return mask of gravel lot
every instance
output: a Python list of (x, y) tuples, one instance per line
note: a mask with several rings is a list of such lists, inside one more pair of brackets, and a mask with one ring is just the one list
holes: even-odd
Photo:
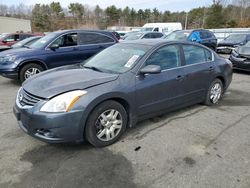
[(51, 145), (43, 143), (25, 134), (19, 128), (12, 112), (12, 108), (19, 85), (13, 81), (0, 77), (0, 188), (13, 187), (40, 187), (44, 188), (51, 187), (109, 187), (114, 188), (131, 187), (150, 187), (163, 188), (170, 187), (191, 188), (212, 187), (229, 188), (233, 187), (242, 188), (250, 188), (250, 182), (250, 74), (235, 73), (232, 84), (221, 102), (213, 107), (197, 105), (160, 117), (141, 122), (137, 127), (128, 130), (119, 142), (106, 148), (94, 148), (87, 144), (76, 145), (72, 144), (62, 145)]

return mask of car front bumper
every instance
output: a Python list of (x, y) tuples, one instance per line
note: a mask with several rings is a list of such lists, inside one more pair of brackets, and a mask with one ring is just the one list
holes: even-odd
[(232, 54), (229, 58), (229, 59), (232, 63), (233, 65), (233, 69), (239, 70), (250, 71), (250, 59), (242, 58), (240, 58), (234, 57)]
[(13, 111), (20, 127), (24, 132), (42, 141), (49, 143), (77, 142), (83, 142), (83, 126), (81, 126), (81, 121), (84, 112), (81, 110), (71, 111), (63, 113), (44, 113), (32, 108), (20, 108), (19, 105), (15, 104)]
[(7, 78), (14, 79), (18, 79), (18, 68), (12, 65), (6, 65), (0, 64), (0, 75)]
[(223, 53), (229, 54), (236, 48), (232, 47), (224, 46), (220, 46), (216, 48), (216, 50), (219, 54), (220, 52)]

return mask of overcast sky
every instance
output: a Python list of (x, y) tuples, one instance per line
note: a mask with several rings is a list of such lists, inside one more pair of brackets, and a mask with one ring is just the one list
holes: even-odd
[[(75, 2), (81, 3), (83, 4), (87, 4), (91, 6), (94, 6), (98, 4), (100, 7), (105, 8), (108, 6), (113, 5), (117, 6), (119, 8), (123, 8), (127, 6), (132, 7), (138, 10), (138, 9), (155, 8), (155, 7), (162, 11), (168, 10), (173, 11), (183, 11), (181, 10), (187, 11), (193, 8), (195, 8), (203, 6), (207, 6), (211, 5), (212, 1), (213, 0), (61, 0), (56, 2), (60, 2), (63, 7), (67, 7), (70, 3)], [(50, 3), (54, 0), (1, 0), (0, 3), (1, 4), (11, 5), (15, 4), (23, 3), (27, 5), (32, 5), (36, 3)]]

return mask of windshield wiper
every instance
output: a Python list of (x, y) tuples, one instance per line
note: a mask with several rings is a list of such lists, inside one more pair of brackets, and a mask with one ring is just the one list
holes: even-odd
[(85, 68), (95, 70), (93, 71), (104, 72), (102, 70), (96, 67), (92, 66), (82, 66)]
[(29, 48), (29, 49), (31, 48), (27, 45), (25, 45), (22, 47)]

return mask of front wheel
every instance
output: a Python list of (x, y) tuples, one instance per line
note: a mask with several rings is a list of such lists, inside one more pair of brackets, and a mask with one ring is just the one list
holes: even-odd
[(211, 84), (208, 90), (206, 97), (205, 104), (208, 105), (212, 105), (218, 103), (218, 102), (221, 98), (223, 93), (223, 85), (220, 79), (215, 79)]
[(32, 63), (25, 65), (20, 71), (20, 79), (21, 83), (23, 82), (32, 76), (37, 74), (43, 71), (45, 69), (41, 68), (43, 67), (39, 65), (34, 63)]
[(111, 100), (102, 103), (95, 108), (91, 113), (88, 119), (86, 124), (85, 135), (87, 140), (93, 145), (97, 147), (101, 147), (105, 146), (110, 145), (117, 141), (125, 130), (127, 125), (127, 113), (123, 106), (119, 103), (115, 101)]

